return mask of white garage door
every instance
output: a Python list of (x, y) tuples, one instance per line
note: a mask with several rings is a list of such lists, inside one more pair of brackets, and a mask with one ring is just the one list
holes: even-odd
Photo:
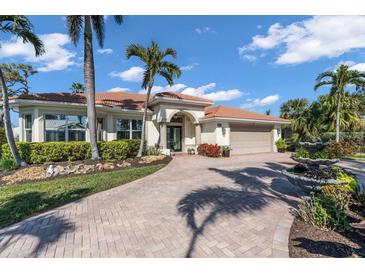
[(231, 153), (234, 154), (255, 153), (264, 152), (271, 152), (272, 148), (272, 140), (271, 133), (272, 127), (256, 126), (252, 127), (236, 125), (231, 125), (230, 141), (232, 150)]

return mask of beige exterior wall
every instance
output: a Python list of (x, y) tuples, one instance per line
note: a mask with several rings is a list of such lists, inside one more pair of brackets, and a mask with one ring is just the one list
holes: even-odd
[(215, 134), (216, 127), (216, 123), (214, 122), (209, 122), (211, 123), (206, 123), (202, 124), (201, 135), (201, 143), (216, 144), (217, 139), (216, 138), (216, 132)]

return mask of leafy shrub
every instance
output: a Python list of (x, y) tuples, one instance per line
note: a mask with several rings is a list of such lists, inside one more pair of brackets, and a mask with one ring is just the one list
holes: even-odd
[(345, 156), (351, 155), (355, 153), (357, 151), (358, 147), (356, 143), (350, 140), (345, 140), (347, 141), (341, 141), (337, 143), (332, 143), (328, 146), (328, 150), (329, 154), (332, 158), (341, 158)]
[(276, 143), (275, 143), (279, 152), (285, 152), (287, 150), (288, 146), (288, 145), (284, 139), (281, 138), (277, 140)]
[(351, 197), (350, 193), (345, 186), (341, 185), (329, 185), (322, 187), (320, 193), (312, 194), (312, 198), (301, 203), (298, 210), (299, 214), (303, 219), (304, 221), (317, 226), (325, 229), (345, 231), (351, 229), (346, 215)]
[(221, 155), (221, 150), (220, 146), (219, 146), (215, 144), (211, 144), (203, 143), (205, 144), (200, 144), (197, 149), (199, 155), (201, 155), (209, 157), (220, 157)]
[(147, 156), (155, 155), (158, 156), (156, 155), (161, 155), (161, 152), (159, 148), (157, 147), (148, 147), (144, 150), (143, 154)]
[(15, 161), (11, 159), (3, 159), (1, 160), (0, 161), (0, 171), (8, 171), (13, 170), (18, 168), (18, 167)]
[(295, 153), (295, 157), (300, 158), (310, 158), (310, 154), (309, 151), (303, 148), (298, 148)]
[[(49, 162), (69, 161), (73, 161), (89, 159), (91, 155), (90, 143), (86, 142), (40, 142), (36, 143), (24, 142), (18, 142), (16, 145), (19, 151), (21, 158), (30, 164), (37, 164)], [(117, 140), (119, 141), (102, 142), (98, 142), (99, 153), (102, 158), (106, 160), (122, 160), (136, 155), (139, 147), (139, 140)], [(2, 159), (13, 159), (8, 145), (6, 144), (1, 147), (3, 152)]]
[(355, 193), (357, 189), (357, 183), (356, 179), (348, 174), (343, 170), (341, 168), (335, 167), (333, 168), (336, 174), (336, 179), (341, 180), (347, 183), (345, 186), (349, 192)]

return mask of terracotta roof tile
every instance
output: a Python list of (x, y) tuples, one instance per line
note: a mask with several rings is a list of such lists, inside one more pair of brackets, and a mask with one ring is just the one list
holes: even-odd
[[(120, 91), (122, 92), (97, 92), (95, 97), (95, 101), (97, 105), (112, 107), (120, 107), (126, 109), (137, 110), (141, 110), (143, 107), (145, 96), (144, 94), (129, 93)], [(86, 95), (81, 93), (77, 94), (67, 93), (62, 92), (60, 93), (39, 93), (33, 94), (21, 95), (17, 97), (12, 97), (9, 99), (23, 99), (32, 100), (47, 101), (60, 102), (73, 103), (86, 104)]]
[(217, 106), (210, 106), (205, 108), (205, 117), (203, 118), (212, 118), (216, 117), (229, 118), (257, 120), (269, 121), (278, 122), (289, 122), (289, 120), (284, 119), (277, 117), (272, 116), (253, 112), (229, 107), (221, 105)]
[(155, 93), (157, 94), (154, 96), (161, 97), (178, 99), (182, 99), (196, 101), (204, 102), (208, 103), (212, 103), (212, 101), (211, 100), (200, 97), (188, 95), (180, 93), (178, 93), (170, 91), (166, 91), (166, 92)]

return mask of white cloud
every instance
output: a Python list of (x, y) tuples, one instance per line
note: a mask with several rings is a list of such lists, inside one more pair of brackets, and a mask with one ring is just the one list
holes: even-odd
[[(168, 86), (153, 86), (151, 92), (151, 93), (155, 93), (167, 91), (171, 91), (178, 92), (182, 89), (188, 87), (184, 84), (179, 83), (171, 86), (167, 85)], [(140, 90), (139, 93), (146, 93), (146, 90), (142, 89), (144, 90)]]
[(357, 70), (363, 72), (365, 72), (365, 63), (360, 63), (352, 65), (349, 69), (352, 70)]
[(104, 48), (106, 49), (98, 49), (98, 51), (97, 49), (98, 53), (105, 54), (112, 54), (113, 53), (113, 49), (109, 48)]
[(216, 83), (209, 83), (207, 84), (196, 88), (190, 87), (185, 88), (181, 93), (183, 94), (201, 97), (215, 101), (228, 101), (236, 99), (242, 96), (248, 94), (236, 89), (225, 90), (211, 91), (216, 87)]
[(0, 49), (0, 58), (11, 57), (18, 57), (22, 58), (27, 62), (35, 64), (38, 71), (43, 72), (55, 71), (67, 69), (68, 67), (76, 65), (76, 62), (74, 60), (76, 53), (65, 48), (66, 45), (70, 44), (70, 40), (68, 35), (59, 33), (53, 33), (49, 34), (39, 35), (39, 37), (43, 42), (45, 48), (45, 52), (43, 55), (36, 57), (35, 56), (34, 48), (28, 43), (24, 44), (22, 40), (18, 38), (17, 39), (13, 38), (7, 41), (2, 43)]
[(130, 91), (130, 89), (128, 88), (119, 87), (116, 87), (106, 90), (106, 92), (111, 92), (126, 91)]
[(273, 104), (278, 101), (280, 97), (279, 96), (278, 94), (274, 94), (263, 98), (257, 98), (251, 99), (253, 98), (246, 99), (246, 103), (242, 105), (241, 106), (242, 109), (250, 109), (250, 108), (266, 106)]
[(340, 56), (345, 53), (354, 49), (361, 48), (365, 48), (365, 16), (315, 16), (308, 19), (290, 24), (286, 26), (276, 23), (270, 26), (266, 35), (257, 35), (253, 37), (251, 43), (240, 48), (238, 53), (241, 55), (258, 50), (268, 50), (278, 48), (283, 50), (276, 60), (275, 64), (297, 64), (317, 60), (324, 57), (330, 58)]
[(205, 27), (201, 28), (196, 28), (195, 31), (197, 33), (200, 35), (207, 33), (216, 33), (216, 31), (215, 31), (210, 27)]
[(241, 55), (241, 57), (242, 59), (247, 61), (249, 62), (253, 62), (257, 60), (257, 57), (255, 55), (249, 54), (245, 54)]
[(145, 70), (141, 67), (134, 66), (136, 67), (131, 67), (131, 68), (125, 71), (120, 72), (114, 71), (110, 73), (109, 72), (109, 76), (114, 77), (118, 77), (125, 81), (136, 82), (141, 82), (143, 78), (143, 75)]
[(184, 66), (183, 66), (179, 68), (183, 71), (189, 71), (193, 69), (194, 68), (199, 65), (199, 63), (195, 63), (197, 62)]

